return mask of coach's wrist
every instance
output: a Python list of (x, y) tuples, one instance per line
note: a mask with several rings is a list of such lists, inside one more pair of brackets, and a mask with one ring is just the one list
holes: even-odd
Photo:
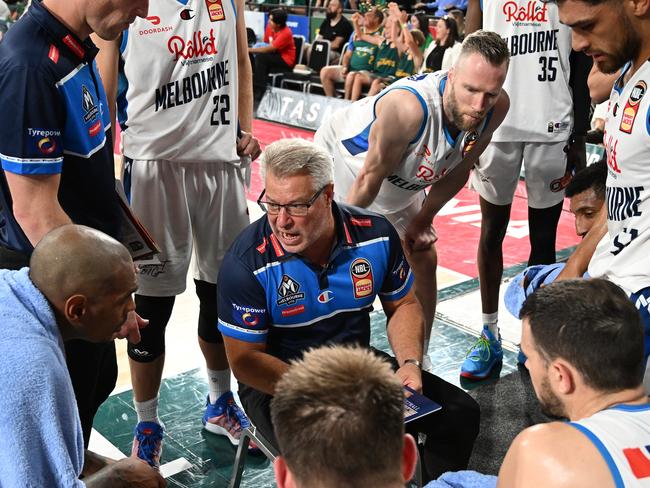
[(422, 364), (420, 360), (413, 358), (409, 358), (405, 360), (404, 360), (401, 366), (404, 366), (408, 364), (412, 364), (416, 366), (420, 369), (422, 369)]

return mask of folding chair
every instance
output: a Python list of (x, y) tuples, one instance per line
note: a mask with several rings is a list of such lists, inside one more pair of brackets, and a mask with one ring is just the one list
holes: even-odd
[(250, 440), (253, 440), (259, 448), (272, 463), (279, 454), (268, 440), (257, 431), (256, 426), (251, 426), (243, 430), (240, 439), (234, 463), (230, 482), (228, 488), (239, 488), (240, 486), (246, 459)]
[[(305, 43), (305, 37), (301, 35), (293, 35), (294, 43), (296, 50), (296, 64), (300, 64), (302, 60), (303, 50)], [(279, 87), (281, 82), (277, 81), (282, 79), (282, 77), (288, 72), (278, 72), (274, 73), (269, 73), (268, 77), (271, 77), (271, 85), (275, 87)]]
[(330, 52), (330, 40), (316, 40), (312, 45), (311, 53), (308, 66), (310, 72), (308, 74), (296, 72), (287, 73), (282, 80), (281, 85), (282, 88), (289, 85), (296, 85), (305, 93), (308, 86), (311, 81), (313, 76), (318, 76), (322, 67), (329, 65)]

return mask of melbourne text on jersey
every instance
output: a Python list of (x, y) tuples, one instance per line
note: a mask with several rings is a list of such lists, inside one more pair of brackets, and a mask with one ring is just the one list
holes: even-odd
[(188, 103), (229, 84), (228, 60), (224, 60), (219, 62), (213, 66), (194, 74), (165, 84), (156, 89), (155, 96), (155, 111), (163, 110)]
[(505, 39), (509, 46), (511, 56), (539, 53), (549, 51), (558, 51), (558, 42), (557, 38), (559, 29), (536, 32), (529, 32), (515, 35)]

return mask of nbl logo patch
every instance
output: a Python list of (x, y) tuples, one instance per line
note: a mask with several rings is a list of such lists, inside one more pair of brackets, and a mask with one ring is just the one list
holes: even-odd
[(206, 5), (209, 15), (211, 23), (212, 22), (220, 21), (225, 20), (225, 13), (222, 4), (222, 0), (205, 0)]
[(477, 131), (472, 131), (466, 134), (464, 141), (463, 156), (464, 157), (472, 150), (476, 143), (479, 137)]
[(374, 289), (372, 269), (368, 260), (364, 258), (357, 258), (352, 263), (350, 267), (350, 273), (353, 285), (354, 296), (356, 300), (367, 297), (373, 294), (373, 287)]
[(647, 90), (647, 85), (644, 81), (640, 81), (634, 86), (623, 111), (619, 128), (623, 132), (630, 134), (632, 132), (632, 128), (638, 112), (638, 105), (645, 94)]

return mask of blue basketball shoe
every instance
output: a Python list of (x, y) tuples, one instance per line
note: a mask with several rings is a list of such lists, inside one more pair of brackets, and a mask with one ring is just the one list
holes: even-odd
[(468, 352), (466, 358), (461, 367), (460, 376), (472, 379), (484, 379), (489, 376), (494, 367), (500, 365), (503, 360), (503, 352), (501, 344), (501, 339), (496, 339), (487, 326), (484, 326), (482, 332), (477, 341)]
[(131, 457), (137, 457), (145, 461), (151, 466), (155, 468), (159, 468), (163, 442), (164, 430), (162, 426), (155, 422), (150, 422), (144, 421), (138, 423), (135, 428)]

